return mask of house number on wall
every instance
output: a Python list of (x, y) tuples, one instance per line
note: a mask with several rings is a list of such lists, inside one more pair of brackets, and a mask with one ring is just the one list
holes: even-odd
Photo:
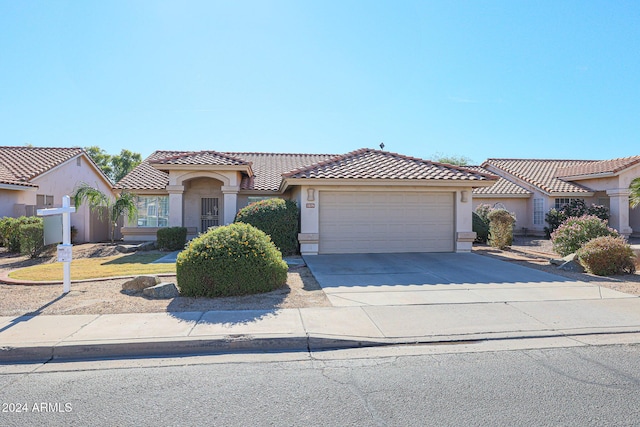
[(307, 203), (306, 206), (306, 208), (315, 208), (315, 203)]

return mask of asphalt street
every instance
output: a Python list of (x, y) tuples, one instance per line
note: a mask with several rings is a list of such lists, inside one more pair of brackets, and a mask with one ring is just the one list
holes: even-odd
[(0, 369), (1, 425), (8, 426), (55, 425), (76, 426), (237, 425), (370, 426), (430, 425), (435, 426), (486, 425), (508, 426), (529, 425), (601, 426), (605, 425), (626, 426), (637, 425), (640, 418), (640, 374), (637, 368), (640, 352), (638, 344), (581, 347), (469, 352), (429, 352), (428, 347), (422, 354), (412, 355), (416, 348), (405, 347), (392, 354), (370, 354), (366, 357), (338, 352), (326, 354), (230, 355), (174, 359), (166, 363), (158, 359), (13, 366)]

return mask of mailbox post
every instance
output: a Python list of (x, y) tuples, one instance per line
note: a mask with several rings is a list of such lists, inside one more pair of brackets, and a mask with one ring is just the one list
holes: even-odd
[(62, 208), (37, 209), (37, 215), (41, 216), (58, 215), (62, 215), (62, 244), (57, 245), (57, 252), (58, 262), (63, 262), (64, 275), (63, 286), (63, 293), (69, 293), (71, 284), (70, 264), (72, 260), (72, 246), (70, 237), (71, 233), (70, 214), (76, 211), (76, 208), (70, 206), (70, 197), (66, 194), (62, 199)]

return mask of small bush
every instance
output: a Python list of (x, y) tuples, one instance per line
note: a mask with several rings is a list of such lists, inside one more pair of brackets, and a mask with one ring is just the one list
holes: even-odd
[(157, 246), (159, 250), (175, 251), (184, 249), (186, 243), (187, 229), (186, 227), (167, 227), (158, 229), (157, 234)]
[(241, 222), (250, 224), (263, 231), (270, 236), (273, 242), (283, 255), (290, 255), (298, 253), (299, 214), (299, 210), (296, 202), (282, 199), (272, 198), (253, 203), (240, 210), (236, 215), (235, 222)]
[(631, 274), (635, 273), (635, 255), (630, 247), (622, 237), (604, 236), (589, 240), (577, 253), (579, 261), (586, 271), (593, 274), (601, 276), (606, 276), (618, 274)]
[(511, 245), (513, 240), (513, 227), (516, 221), (515, 214), (511, 213), (504, 209), (494, 209), (489, 212), (488, 217), (490, 222), (489, 231), (489, 242), (491, 246), (501, 249), (505, 249)]
[(44, 240), (44, 230), (43, 221), (38, 222), (40, 223), (24, 224), (19, 226), (19, 232), (20, 236), (19, 240), (20, 252), (25, 255), (27, 255), (31, 258), (35, 258), (45, 249)]
[(571, 217), (561, 224), (555, 232), (551, 236), (554, 251), (563, 256), (576, 252), (582, 245), (595, 238), (605, 236), (610, 236), (619, 237), (617, 231), (607, 226), (607, 222), (595, 216), (589, 215), (585, 215), (580, 217)]
[(251, 225), (242, 223), (235, 223), (230, 225), (212, 229), (192, 240), (184, 251), (178, 255), (176, 265), (177, 281), (182, 295), (196, 297), (215, 297), (251, 294), (271, 291), (281, 286), (286, 282), (288, 266), (282, 259), (281, 254), (268, 236), (262, 231)]
[(489, 232), (489, 225), (482, 219), (480, 215), (475, 212), (472, 213), (473, 217), (472, 230), (476, 233), (476, 237), (475, 241), (481, 243), (486, 243), (488, 238)]

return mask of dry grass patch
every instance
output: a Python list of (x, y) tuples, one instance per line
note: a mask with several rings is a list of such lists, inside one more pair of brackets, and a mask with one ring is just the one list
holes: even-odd
[[(136, 253), (132, 254), (107, 257), (74, 259), (71, 263), (71, 280), (93, 279), (97, 278), (152, 274), (175, 273), (176, 269), (175, 263), (159, 263), (155, 264), (152, 262), (165, 255), (156, 253)], [(9, 274), (10, 278), (18, 280), (39, 281), (63, 281), (63, 263), (47, 263), (15, 270)]]

